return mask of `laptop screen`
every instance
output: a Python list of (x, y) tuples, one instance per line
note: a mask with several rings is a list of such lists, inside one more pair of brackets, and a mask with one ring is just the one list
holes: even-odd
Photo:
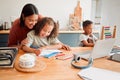
[(112, 49), (115, 42), (115, 39), (111, 38), (110, 39), (98, 40), (95, 44), (95, 45), (92, 50), (92, 51), (83, 52), (83, 54), (81, 54), (81, 56), (82, 58), (87, 59), (90, 57), (92, 57), (94, 59), (103, 57), (108, 56)]

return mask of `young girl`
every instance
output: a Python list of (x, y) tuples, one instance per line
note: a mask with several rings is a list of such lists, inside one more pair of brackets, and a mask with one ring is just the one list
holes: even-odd
[(38, 23), (36, 25), (34, 30), (30, 31), (27, 35), (28, 43), (23, 46), (23, 50), (29, 52), (36, 53), (34, 54), (39, 55), (42, 50), (45, 49), (59, 49), (63, 48), (64, 49), (69, 50), (71, 49), (67, 46), (63, 44), (59, 41), (57, 37), (58, 33), (58, 26), (54, 21), (53, 19), (48, 17), (44, 17), (42, 20), (38, 21)]
[(83, 27), (84, 33), (80, 35), (80, 46), (91, 47), (93, 47), (96, 41), (97, 41), (97, 37), (92, 34), (92, 32), (93, 22), (89, 20), (87, 20), (83, 22)]

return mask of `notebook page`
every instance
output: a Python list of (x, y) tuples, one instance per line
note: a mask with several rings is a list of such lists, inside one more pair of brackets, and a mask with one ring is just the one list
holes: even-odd
[(78, 75), (82, 77), (83, 79), (88, 80), (120, 80), (120, 72), (116, 72), (104, 69), (97, 68), (93, 67), (89, 67), (91, 68), (84, 69), (79, 72)]

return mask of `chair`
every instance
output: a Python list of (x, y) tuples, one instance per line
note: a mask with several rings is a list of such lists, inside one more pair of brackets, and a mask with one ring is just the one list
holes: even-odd
[(116, 27), (115, 25), (112, 33), (110, 30), (110, 26), (103, 26), (102, 28), (101, 35), (100, 39), (102, 40), (102, 39), (115, 38), (116, 36)]

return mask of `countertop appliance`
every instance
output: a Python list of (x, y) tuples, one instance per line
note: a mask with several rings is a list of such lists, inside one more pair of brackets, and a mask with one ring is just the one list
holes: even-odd
[(18, 52), (18, 48), (14, 47), (0, 47), (0, 68), (13, 68), (14, 63), (16, 56)]

